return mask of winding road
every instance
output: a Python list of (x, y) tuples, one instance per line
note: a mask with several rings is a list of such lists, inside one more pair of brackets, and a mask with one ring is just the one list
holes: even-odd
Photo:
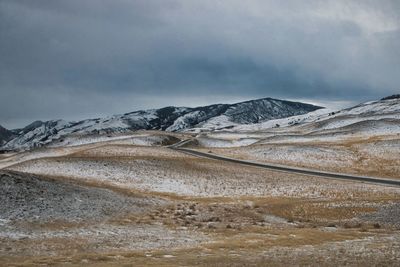
[(308, 169), (292, 167), (281, 165), (270, 164), (236, 159), (218, 155), (209, 153), (202, 152), (182, 147), (183, 145), (193, 140), (187, 139), (179, 142), (168, 147), (177, 151), (194, 156), (218, 160), (250, 166), (284, 172), (295, 173), (306, 175), (316, 176), (325, 178), (347, 180), (354, 181), (377, 184), (392, 186), (400, 186), (400, 179), (398, 180), (389, 179), (376, 177), (360, 176), (355, 175), (321, 171), (317, 170)]

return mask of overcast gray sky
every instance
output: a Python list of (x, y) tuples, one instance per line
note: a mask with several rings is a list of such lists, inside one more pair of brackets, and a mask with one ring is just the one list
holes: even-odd
[(195, 106), (220, 102), (231, 102), (263, 97), (271, 97), (336, 105), (342, 105), (380, 98), (400, 91), (400, 0), (366, 0), (285, 0), (224, 0), (136, 0), (0, 0), (0, 124), (9, 128), (19, 127), (37, 119), (42, 120), (60, 118), (75, 120), (127, 112), (139, 109), (176, 105)]

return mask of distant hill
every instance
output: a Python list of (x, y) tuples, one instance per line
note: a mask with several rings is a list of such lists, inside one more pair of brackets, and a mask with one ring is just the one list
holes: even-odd
[(321, 107), (303, 103), (267, 98), (253, 100), (232, 104), (218, 104), (193, 108), (185, 107), (174, 107), (172, 106), (158, 109), (142, 110), (128, 113), (121, 115), (116, 115), (104, 118), (90, 119), (74, 122), (70, 122), (62, 120), (53, 120), (44, 122), (40, 121), (36, 121), (22, 129), (14, 130), (15, 136), (4, 145), (2, 146), (7, 149), (27, 149), (45, 145), (72, 134), (88, 135), (99, 134), (110, 134), (123, 133), (142, 129), (149, 130), (181, 131), (187, 129), (206, 123), (211, 120), (223, 119), (235, 124), (246, 124), (257, 123), (274, 119), (285, 118), (291, 116), (304, 114), (321, 108)]
[(290, 127), (290, 130), (305, 130), (315, 135), (322, 132), (331, 131), (338, 133), (338, 131), (362, 134), (368, 132), (372, 134), (395, 134), (400, 133), (400, 98), (395, 95), (376, 101), (370, 101), (348, 108), (340, 110), (317, 110), (306, 114), (279, 119), (248, 125), (238, 125), (231, 128), (230, 131), (260, 131), (280, 127), (278, 128)]

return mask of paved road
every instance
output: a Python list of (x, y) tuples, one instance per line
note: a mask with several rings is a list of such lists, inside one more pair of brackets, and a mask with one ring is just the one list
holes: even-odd
[(171, 149), (195, 156), (218, 160), (246, 165), (279, 171), (294, 173), (317, 176), (327, 178), (347, 180), (355, 181), (378, 184), (394, 186), (400, 186), (400, 180), (394, 180), (382, 178), (374, 177), (361, 176), (328, 172), (321, 171), (308, 169), (299, 168), (291, 167), (280, 165), (268, 164), (242, 160), (230, 158), (209, 153), (202, 152), (190, 149), (179, 147), (182, 145), (190, 141), (191, 140), (184, 140), (174, 145), (170, 146)]

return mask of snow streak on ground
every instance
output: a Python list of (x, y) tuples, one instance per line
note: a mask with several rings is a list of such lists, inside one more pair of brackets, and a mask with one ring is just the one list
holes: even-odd
[[(279, 172), (274, 172), (253, 168), (244, 168), (239, 165), (204, 159), (200, 159), (178, 153), (165, 148), (140, 148), (136, 147), (120, 149), (120, 147), (110, 146), (86, 151), (81, 155), (50, 159), (42, 159), (29, 161), (10, 167), (9, 170), (52, 176), (72, 177), (79, 179), (107, 183), (147, 191), (173, 193), (178, 195), (211, 197), (222, 196), (292, 196), (323, 197), (327, 194), (335, 194), (339, 192), (347, 192), (351, 195), (353, 191), (375, 190), (377, 186), (360, 185), (356, 184), (350, 188), (346, 182), (334, 182), (318, 178)], [(159, 150), (159, 155), (154, 154)]]

